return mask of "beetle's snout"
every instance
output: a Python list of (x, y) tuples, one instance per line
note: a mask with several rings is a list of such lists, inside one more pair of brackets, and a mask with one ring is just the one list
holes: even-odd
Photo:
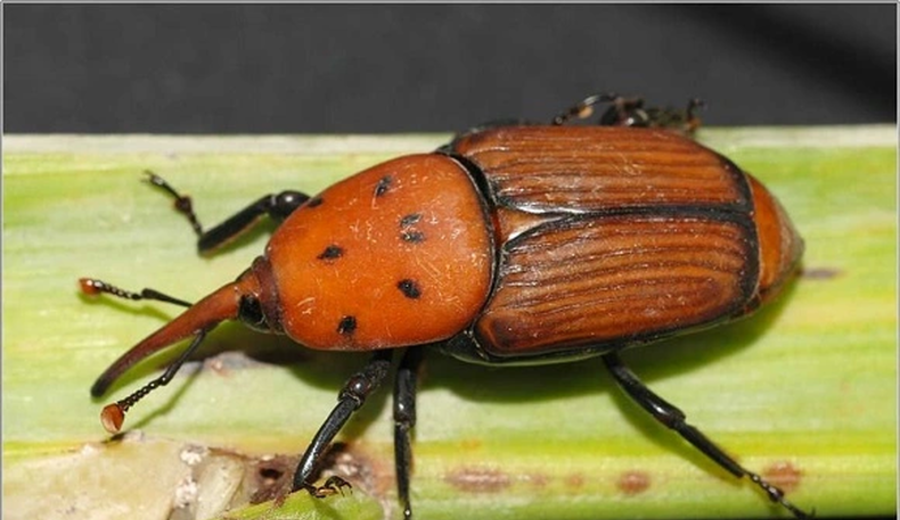
[(273, 287), (267, 286), (271, 281), (271, 271), (265, 258), (261, 257), (233, 283), (227, 284), (195, 304), (175, 319), (140, 342), (114, 362), (96, 381), (90, 391), (95, 398), (103, 395), (113, 383), (133, 365), (156, 352), (190, 336), (194, 337), (193, 341), (167, 369), (163, 375), (151, 381), (125, 398), (105, 407), (101, 414), (101, 420), (105, 428), (112, 433), (118, 432), (122, 425), (126, 411), (155, 389), (167, 384), (183, 364), (202, 342), (208, 332), (224, 320), (238, 318), (257, 329), (280, 330), (280, 317), (276, 309), (266, 308), (278, 299)]
[(155, 353), (183, 339), (209, 331), (222, 321), (237, 318), (240, 286), (236, 283), (226, 285), (199, 301), (173, 320), (140, 342), (114, 362), (96, 381), (91, 389), (92, 396), (98, 397), (104, 394), (111, 385), (133, 365)]

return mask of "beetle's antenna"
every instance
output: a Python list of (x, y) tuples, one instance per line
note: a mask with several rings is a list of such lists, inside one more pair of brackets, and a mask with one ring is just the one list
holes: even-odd
[(193, 304), (184, 300), (162, 293), (151, 288), (145, 288), (138, 292), (131, 292), (118, 287), (98, 279), (90, 278), (79, 278), (79, 284), (83, 293), (90, 296), (94, 296), (103, 293), (109, 294), (124, 299), (139, 301), (140, 300), (152, 300), (170, 303), (185, 307), (189, 307)]
[(104, 407), (101, 413), (101, 421), (105, 429), (111, 433), (116, 433), (121, 429), (125, 412), (154, 389), (166, 385), (174, 376), (186, 361), (195, 351), (207, 334), (207, 329), (198, 331), (189, 347), (182, 353), (180, 357), (167, 368), (163, 375), (155, 379), (123, 399)]

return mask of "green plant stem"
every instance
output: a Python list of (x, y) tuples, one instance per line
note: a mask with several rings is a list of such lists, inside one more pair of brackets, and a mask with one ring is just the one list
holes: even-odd
[[(122, 352), (181, 311), (165, 304), (87, 298), (78, 294), (76, 279), (90, 275), (135, 291), (147, 286), (193, 302), (236, 276), (262, 251), (267, 235), (257, 231), (210, 257), (197, 257), (193, 231), (161, 192), (140, 183), (144, 169), (154, 170), (192, 198), (202, 222), (211, 226), (264, 194), (294, 187), (313, 194), (339, 179), (392, 156), (435, 149), (447, 136), (236, 137), (60, 136), (6, 136), (4, 164), (3, 377), (3, 492), (5, 518), (166, 518), (171, 510), (173, 485), (185, 479), (180, 455), (187, 444), (231, 450), (252, 456), (300, 453), (330, 410), (343, 380), (364, 363), (367, 356), (307, 351), (283, 338), (258, 336), (237, 325), (222, 325), (203, 344), (203, 369), (185, 372), (130, 411), (125, 427), (143, 432), (147, 444), (109, 443), (96, 417), (102, 405), (125, 396), (158, 372), (159, 361), (142, 364), (98, 402), (87, 393), (95, 377)], [(699, 137), (763, 181), (783, 203), (806, 241), (805, 272), (778, 301), (746, 320), (676, 340), (626, 352), (623, 356), (654, 390), (686, 411), (690, 421), (746, 465), (786, 487), (793, 502), (822, 516), (890, 515), (896, 512), (897, 251), (896, 136), (893, 127), (704, 130)], [(750, 485), (725, 474), (619, 394), (599, 361), (516, 369), (469, 366), (430, 352), (418, 404), (412, 496), (419, 519), (783, 517)], [(377, 517), (383, 505), (396, 518), (389, 389), (381, 389), (338, 436), (346, 445), (344, 468), (356, 471), (353, 494), (322, 502), (297, 497), (288, 503), (307, 518)], [(241, 518), (271, 517), (273, 509), (245, 512)]]

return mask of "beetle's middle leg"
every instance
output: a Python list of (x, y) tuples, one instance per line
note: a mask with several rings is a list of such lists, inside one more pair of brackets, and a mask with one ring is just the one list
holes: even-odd
[(393, 415), (395, 423), (394, 435), (395, 468), (399, 499), (404, 509), (404, 519), (410, 520), (412, 516), (409, 494), (410, 471), (412, 462), (411, 439), (411, 431), (416, 421), (416, 399), (418, 370), (423, 358), (423, 349), (414, 347), (408, 349), (401, 360), (395, 379), (393, 403)]
[(622, 389), (657, 420), (680, 435), (716, 463), (737, 477), (747, 477), (764, 491), (772, 502), (781, 504), (798, 518), (809, 518), (809, 515), (795, 506), (785, 498), (785, 493), (779, 488), (743, 467), (696, 428), (686, 422), (686, 415), (678, 408), (651, 391), (622, 361), (616, 352), (612, 352), (602, 356), (607, 367)]
[(202, 253), (211, 251), (242, 234), (266, 214), (279, 223), (311, 197), (298, 191), (287, 190), (276, 194), (267, 194), (257, 200), (213, 228), (204, 231), (193, 209), (191, 198), (178, 192), (164, 179), (152, 172), (147, 171), (148, 181), (166, 192), (173, 198), (176, 210), (186, 216), (198, 237), (198, 251)]
[(321, 498), (333, 493), (335, 487), (339, 488), (350, 485), (338, 477), (334, 477), (322, 487), (315, 487), (309, 481), (327, 447), (353, 413), (363, 405), (367, 397), (377, 389), (389, 371), (393, 350), (378, 350), (371, 359), (363, 368), (348, 379), (338, 396), (338, 403), (318, 431), (300, 461), (293, 479), (293, 491), (304, 489), (314, 496)]

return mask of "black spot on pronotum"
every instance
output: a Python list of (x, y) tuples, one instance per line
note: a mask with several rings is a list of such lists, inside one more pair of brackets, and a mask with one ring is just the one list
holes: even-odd
[(419, 243), (425, 241), (425, 234), (419, 231), (410, 230), (401, 232), (401, 237), (403, 241), (414, 243)]
[(417, 223), (421, 220), (421, 214), (415, 213), (406, 215), (400, 219), (400, 224), (401, 228), (406, 228), (411, 226)]
[(307, 202), (307, 207), (312, 208), (318, 207), (319, 206), (323, 203), (323, 199), (321, 197), (317, 196), (312, 198)]
[(400, 236), (403, 241), (414, 243), (418, 243), (425, 240), (425, 235), (423, 232), (413, 229), (411, 227), (420, 222), (422, 215), (418, 213), (411, 213), (402, 217), (399, 223), (401, 231)]
[(323, 252), (317, 256), (317, 259), (323, 260), (327, 260), (336, 259), (342, 256), (344, 252), (342, 248), (336, 245), (330, 245), (325, 248)]
[(353, 334), (356, 329), (357, 325), (356, 318), (352, 316), (344, 316), (340, 321), (337, 328), (337, 332), (343, 335), (349, 335)]
[(397, 288), (403, 293), (405, 297), (412, 299), (418, 299), (421, 295), (421, 290), (417, 283), (413, 280), (409, 279), (404, 279), (397, 283)]
[(388, 175), (381, 178), (378, 182), (375, 188), (374, 195), (377, 197), (384, 195), (390, 187), (392, 183), (392, 177)]

